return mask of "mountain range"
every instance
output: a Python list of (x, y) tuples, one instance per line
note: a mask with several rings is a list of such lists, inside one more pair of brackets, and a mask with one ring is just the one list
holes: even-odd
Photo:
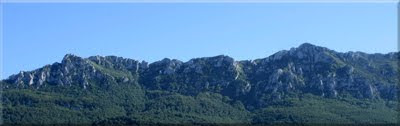
[(247, 125), (264, 124), (397, 124), (399, 119), (398, 97), (399, 85), (398, 65), (399, 53), (395, 52), (386, 54), (369, 54), (361, 52), (339, 52), (308, 43), (304, 43), (298, 47), (280, 51), (268, 57), (259, 59), (237, 61), (228, 56), (222, 55), (211, 57), (195, 58), (186, 62), (166, 58), (152, 63), (114, 56), (93, 56), (84, 58), (71, 54), (65, 55), (62, 61), (47, 65), (32, 71), (21, 72), (1, 81), (2, 94), (2, 118), (4, 124), (89, 124), (99, 125), (166, 124), (240, 124)]

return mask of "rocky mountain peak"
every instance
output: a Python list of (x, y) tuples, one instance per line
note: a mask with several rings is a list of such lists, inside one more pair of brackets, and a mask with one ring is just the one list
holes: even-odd
[(83, 61), (83, 58), (80, 57), (73, 54), (66, 54), (62, 60), (61, 64), (62, 63), (65, 64), (70, 63), (74, 63)]
[(312, 53), (316, 53), (327, 52), (332, 51), (327, 48), (311, 44), (312, 43), (304, 43), (300, 45), (296, 48), (291, 48), (290, 51), (291, 52), (293, 53), (294, 52)]
[(335, 56), (337, 52), (328, 49), (324, 47), (317, 46), (309, 43), (305, 43), (300, 45), (300, 46), (296, 48), (292, 48), (289, 50), (282, 50), (264, 59), (256, 60), (258, 62), (262, 61), (260, 62), (263, 64), (267, 64), (270, 62), (281, 62), (281, 60), (289, 60), (292, 62), (314, 63), (319, 62), (331, 62), (335, 60)]
[(365, 62), (353, 58), (360, 57), (361, 53), (338, 53), (323, 47), (316, 46), (309, 43), (304, 43), (298, 47), (278, 52), (264, 59), (260, 59), (253, 61), (235, 61), (232, 57), (221, 55), (211, 57), (195, 58), (185, 62), (174, 59), (165, 58), (150, 64), (131, 59), (114, 56), (92, 56), (88, 58), (82, 58), (72, 54), (65, 55), (61, 63), (55, 63), (33, 71), (22, 72), (12, 76), (6, 81), (12, 84), (18, 85), (22, 87), (39, 87), (44, 84), (63, 85), (71, 85), (76, 84), (86, 88), (92, 81), (102, 82), (102, 84), (110, 82), (115, 83), (133, 83), (139, 80), (147, 87), (170, 89), (185, 91), (179, 88), (188, 88), (192, 91), (198, 89), (197, 92), (201, 89), (219, 92), (225, 92), (224, 94), (237, 97), (245, 96), (252, 94), (258, 97), (269, 93), (273, 93), (280, 97), (291, 91), (300, 91), (323, 96), (337, 96), (344, 92), (348, 92), (353, 95), (362, 97), (379, 96), (387, 98), (395, 98), (396, 92), (391, 89), (396, 79), (399, 79), (395, 75), (397, 69), (393, 57), (397, 57), (397, 53), (392, 53), (384, 55), (370, 54), (362, 53), (362, 57), (368, 57)]
[(159, 61), (154, 62), (149, 65), (149, 67), (156, 67), (175, 68), (180, 67), (183, 63), (184, 62), (174, 59), (165, 58)]
[(228, 64), (233, 64), (235, 60), (231, 57), (224, 55), (221, 55), (217, 56), (211, 58), (215, 60), (219, 62), (217, 63), (226, 62)]
[(313, 44), (306, 42), (304, 43), (298, 46), (300, 47), (297, 48), (302, 49), (312, 48), (316, 48), (320, 47)]
[(173, 59), (165, 58), (161, 60), (150, 64), (149, 66), (149, 70), (152, 71), (156, 71), (161, 74), (167, 74), (169, 75), (174, 73), (182, 66), (183, 62), (175, 59)]

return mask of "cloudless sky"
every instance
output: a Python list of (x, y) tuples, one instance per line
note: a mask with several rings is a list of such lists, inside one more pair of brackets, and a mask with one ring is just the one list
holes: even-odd
[(245, 4), (241, 3), (213, 4), (202, 3), (198, 4), (181, 3), (153, 4), (148, 3), (136, 4), (42, 4), (3, 4), (3, 78), (22, 71), (34, 70), (48, 64), (61, 61), (65, 54), (70, 53), (83, 57), (98, 55), (104, 56), (113, 55), (151, 62), (167, 57), (186, 61), (192, 58), (214, 56), (223, 54), (241, 60), (264, 58), (278, 51), (298, 46), (302, 43), (307, 42), (342, 52), (351, 51), (361, 51), (369, 53), (385, 53), (397, 51), (397, 7), (395, 3), (330, 3), (326, 4), (318, 3), (283, 3)]

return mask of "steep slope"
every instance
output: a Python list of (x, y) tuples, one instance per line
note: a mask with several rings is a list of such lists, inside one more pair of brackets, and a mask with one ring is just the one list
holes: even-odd
[[(0, 83), (3, 90), (2, 105), (5, 113), (3, 117), (6, 123), (92, 123), (100, 124), (119, 123), (132, 124), (157, 122), (162, 123), (393, 123), (397, 122), (398, 67), (397, 63), (398, 53), (380, 54), (367, 54), (360, 52), (353, 52), (341, 53), (326, 48), (304, 43), (298, 47), (278, 52), (266, 58), (249, 61), (236, 61), (232, 58), (227, 56), (204, 57), (192, 59), (187, 62), (167, 58), (150, 64), (120, 57), (112, 56), (94, 56), (87, 58), (83, 58), (69, 54), (64, 57), (61, 63), (56, 63), (34, 70), (13, 75)], [(54, 117), (53, 113), (65, 113)]]

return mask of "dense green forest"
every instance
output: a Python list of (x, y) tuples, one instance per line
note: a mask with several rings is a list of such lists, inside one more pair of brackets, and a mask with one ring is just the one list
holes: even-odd
[(355, 123), (378, 124), (392, 124), (397, 123), (398, 117), (398, 104), (394, 101), (386, 101), (379, 99), (356, 99), (351, 97), (334, 99), (324, 98), (310, 94), (300, 94), (296, 97), (291, 98), (287, 98), (283, 100), (271, 101), (271, 105), (264, 108), (253, 109), (249, 110), (241, 101), (231, 99), (218, 93), (204, 92), (194, 95), (184, 95), (177, 93), (159, 90), (143, 90), (138, 85), (124, 83), (126, 84), (109, 85), (106, 87), (94, 87), (84, 90), (78, 87), (61, 87), (55, 86), (40, 90), (22, 89), (15, 89), (2, 91), (2, 98), (3, 120), (5, 124), (102, 124), (106, 125), (111, 124), (120, 124), (124, 125), (133, 124), (241, 124), (294, 124), (298, 123), (321, 124), (351, 124)]

